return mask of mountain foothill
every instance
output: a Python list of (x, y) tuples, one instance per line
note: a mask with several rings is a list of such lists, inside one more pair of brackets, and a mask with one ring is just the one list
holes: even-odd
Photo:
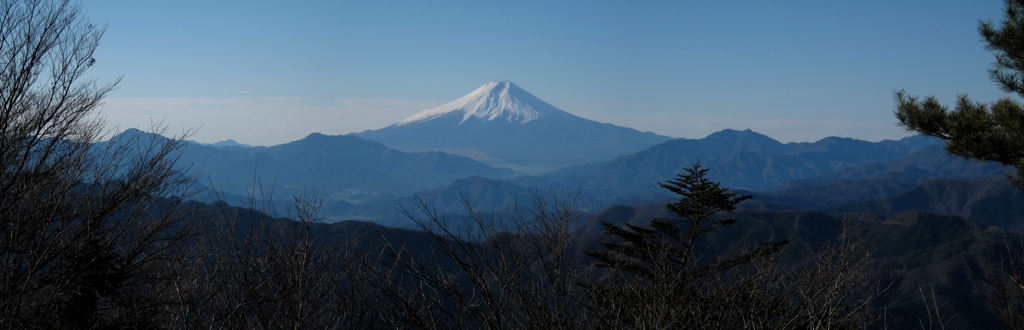
[[(300, 140), (273, 146), (250, 146), (231, 140), (208, 144), (190, 142), (181, 150), (178, 165), (199, 179), (197, 201), (244, 207), (265, 196), (252, 196), (255, 184), (282, 196), (312, 192), (325, 202), (320, 214), (326, 236), (340, 228), (385, 231), (400, 237), (415, 236), (415, 225), (403, 210), (420, 202), (455, 221), (468, 218), (469, 212), (516, 213), (537, 200), (574, 199), (591, 222), (583, 228), (583, 245), (598, 249), (601, 231), (595, 221), (641, 224), (655, 217), (669, 216), (664, 206), (673, 196), (658, 185), (698, 162), (710, 170), (710, 178), (737, 192), (754, 196), (738, 207), (737, 225), (721, 233), (715, 244), (726, 250), (732, 240), (789, 239), (788, 254), (797, 255), (841, 236), (840, 222), (856, 221), (862, 224), (855, 233), (877, 247), (879, 269), (902, 269), (904, 279), (892, 290), (910, 294), (930, 275), (937, 295), (951, 303), (965, 324), (984, 324), (990, 310), (965, 303), (978, 298), (978, 288), (962, 286), (972, 280), (971, 265), (950, 261), (957, 258), (994, 258), (1001, 239), (992, 228), (1018, 231), (1024, 227), (1024, 194), (1004, 178), (1009, 169), (994, 163), (964, 159), (947, 154), (940, 139), (912, 135), (898, 140), (867, 141), (833, 136), (812, 142), (783, 142), (750, 130), (723, 129), (702, 138), (674, 138), (583, 118), (544, 101), (509, 81), (489, 82), (456, 100), (415, 114), (390, 126), (346, 135), (311, 134)], [(165, 137), (132, 129), (112, 138), (142, 137), (159, 140)], [(890, 308), (912, 310), (913, 302), (901, 301)]]

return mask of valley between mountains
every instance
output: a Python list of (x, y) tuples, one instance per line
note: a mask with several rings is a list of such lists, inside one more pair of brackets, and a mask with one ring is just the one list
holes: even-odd
[[(464, 214), (467, 201), (485, 210), (511, 211), (540, 196), (573, 196), (594, 213), (617, 204), (632, 205), (659, 202), (672, 196), (656, 184), (677, 175), (684, 166), (699, 162), (712, 169), (711, 178), (732, 189), (753, 192), (754, 199), (747, 203), (816, 210), (833, 211), (848, 205), (868, 205), (923, 189), (932, 192), (915, 201), (915, 209), (947, 213), (964, 207), (938, 205), (959, 205), (969, 201), (951, 196), (970, 195), (972, 202), (1015, 195), (1013, 189), (990, 189), (1007, 170), (997, 164), (967, 160), (946, 154), (939, 140), (920, 136), (874, 142), (832, 136), (815, 142), (783, 143), (753, 131), (725, 129), (698, 139), (676, 139), (581, 118), (550, 105), (510, 82), (490, 82), (462, 97), (434, 109), (428, 109), (388, 127), (347, 135), (326, 135), (315, 132), (298, 141), (267, 147), (253, 147), (230, 141), (213, 144), (190, 143), (180, 154), (179, 165), (200, 177), (200, 200), (222, 199), (232, 205), (246, 206), (255, 185), (282, 196), (312, 192), (326, 201), (321, 216), (328, 222), (358, 220), (402, 227), (413, 225), (397, 211), (397, 205), (409, 203), (415, 195), (432, 203), (445, 214)], [(978, 210), (978, 221), (990, 224), (1003, 217), (998, 211)], [(129, 129), (113, 140), (142, 135), (155, 140), (163, 137)]]
[[(300, 140), (273, 146), (249, 146), (231, 140), (210, 144), (190, 142), (180, 151), (177, 165), (199, 179), (191, 206), (201, 214), (237, 213), (249, 207), (280, 210), (275, 216), (290, 217), (288, 196), (315, 196), (323, 201), (315, 231), (326, 241), (345, 241), (358, 236), (380, 244), (400, 244), (416, 250), (430, 250), (430, 239), (409, 212), (422, 206), (445, 221), (446, 225), (471, 231), (482, 212), (496, 218), (520, 218), (538, 204), (570, 201), (577, 208), (580, 232), (573, 249), (577, 263), (589, 264), (583, 251), (600, 249), (606, 239), (598, 222), (641, 225), (654, 218), (672, 217), (663, 205), (677, 197), (658, 186), (696, 162), (710, 169), (709, 178), (738, 193), (754, 196), (738, 206), (737, 224), (708, 240), (708, 249), (723, 251), (737, 248), (737, 244), (778, 240), (790, 241), (782, 256), (800, 261), (827, 243), (857, 238), (868, 243), (875, 252), (871, 279), (885, 282), (894, 273), (902, 274), (876, 306), (901, 319), (914, 320), (927, 315), (914, 297), (926, 286), (935, 291), (932, 298), (959, 314), (952, 324), (968, 327), (993, 324), (991, 307), (972, 303), (984, 299), (980, 268), (1005, 256), (1004, 240), (1024, 228), (1024, 194), (1004, 178), (1008, 169), (994, 163), (974, 161), (947, 155), (940, 140), (919, 136), (873, 142), (833, 136), (812, 142), (784, 143), (750, 130), (724, 129), (699, 139), (672, 138), (581, 118), (545, 102), (510, 82), (490, 82), (462, 97), (383, 128), (346, 135), (311, 134)], [(121, 140), (161, 141), (166, 137), (129, 129), (105, 143)], [(852, 233), (843, 228), (849, 222), (858, 224)]]

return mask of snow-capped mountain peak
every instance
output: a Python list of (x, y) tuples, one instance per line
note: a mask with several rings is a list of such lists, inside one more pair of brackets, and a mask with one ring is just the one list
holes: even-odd
[(542, 117), (564, 112), (536, 97), (508, 81), (493, 81), (487, 83), (466, 95), (438, 107), (424, 110), (409, 117), (396, 124), (400, 126), (425, 121), (455, 113), (463, 114), (460, 124), (474, 118), (484, 121), (505, 120), (512, 123), (526, 123)]
[(376, 141), (400, 150), (419, 151), (436, 150), (470, 157), (501, 167), (509, 167), (526, 174), (538, 174), (562, 167), (604, 161), (646, 148), (671, 138), (615, 125), (593, 121), (565, 112), (525, 91), (511, 82), (500, 81), (487, 83), (468, 94), (438, 107), (425, 110), (388, 127), (356, 133), (358, 137)]

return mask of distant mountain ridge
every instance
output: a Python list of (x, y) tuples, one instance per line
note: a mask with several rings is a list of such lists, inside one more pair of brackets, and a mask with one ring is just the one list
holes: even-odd
[(234, 147), (249, 148), (252, 146), (251, 145), (239, 143), (232, 139), (226, 139), (228, 140), (224, 140), (209, 144), (210, 146), (219, 147)]
[[(357, 202), (384, 196), (405, 196), (415, 191), (440, 187), (458, 179), (475, 176), (494, 178), (512, 178), (517, 174), (511, 170), (494, 168), (468, 158), (437, 152), (409, 153), (391, 149), (379, 143), (347, 135), (332, 136), (314, 133), (302, 139), (284, 144), (266, 147), (217, 147), (190, 142), (180, 152), (177, 166), (188, 170), (199, 179), (200, 183), (235, 196), (244, 196), (260, 182), (268, 195), (272, 189), (280, 196), (313, 192), (328, 202), (346, 201)], [(112, 140), (137, 138), (143, 141), (166, 138), (162, 136), (132, 129), (115, 136)]]
[(1024, 212), (1024, 191), (1012, 184), (1006, 178), (999, 177), (990, 179), (974, 180), (937, 179), (926, 182), (911, 189), (885, 198), (837, 206), (835, 210), (845, 212), (868, 212), (884, 217), (908, 210), (924, 210), (938, 213), (954, 215), (975, 221), (984, 226), (996, 226), (1017, 231), (1024, 229), (1024, 220), (1021, 216)]
[(508, 81), (487, 83), (468, 94), (441, 106), (423, 111), (385, 128), (360, 132), (357, 136), (376, 141), (401, 150), (439, 150), (471, 157), (493, 165), (513, 168), (526, 173), (535, 174), (566, 166), (602, 161), (639, 150), (670, 139), (664, 136), (582, 118), (557, 108)]
[(941, 144), (933, 144), (921, 148), (909, 154), (885, 160), (860, 164), (843, 169), (817, 178), (793, 180), (782, 184), (783, 187), (812, 184), (827, 184), (887, 176), (893, 173), (900, 173), (906, 178), (914, 178), (920, 183), (932, 178), (955, 178), (972, 179), (996, 176), (1002, 176), (1006, 171), (1005, 167), (995, 162), (986, 162), (949, 155)]
[(928, 146), (938, 143), (936, 139), (914, 136), (901, 139), (872, 142), (853, 139), (830, 137), (815, 142), (783, 143), (756, 132), (726, 129), (699, 139), (676, 139), (664, 142), (640, 151), (604, 162), (566, 168), (534, 178), (516, 179), (522, 184), (547, 181), (565, 185), (577, 185), (583, 190), (613, 198), (631, 198), (637, 202), (651, 199), (662, 193), (657, 183), (673, 177), (687, 167), (699, 161), (711, 170), (710, 177), (731, 188), (757, 191), (770, 190), (793, 180), (814, 179), (854, 166), (904, 157)]
[[(406, 226), (407, 222), (394, 210), (397, 205), (410, 203), (413, 193), (423, 197), (446, 213), (464, 212), (463, 197), (485, 210), (511, 210), (510, 205), (523, 205), (537, 192), (575, 196), (593, 210), (620, 203), (633, 204), (661, 200), (669, 195), (656, 184), (672, 178), (685, 167), (699, 161), (711, 170), (710, 176), (729, 188), (755, 192), (756, 200), (764, 205), (751, 207), (776, 210), (796, 207), (823, 210), (837, 206), (883, 199), (911, 189), (926, 181), (937, 178), (983, 178), (1001, 175), (1003, 169), (998, 165), (969, 161), (946, 154), (938, 140), (919, 136), (877, 142), (831, 137), (812, 142), (783, 143), (753, 131), (726, 129), (699, 139), (674, 139), (602, 162), (570, 167), (539, 176), (525, 176), (508, 169), (495, 168), (474, 160), (437, 151), (412, 153), (391, 149), (380, 143), (350, 135), (332, 136), (315, 133), (297, 141), (270, 147), (221, 147), (192, 143), (182, 152), (178, 165), (190, 168), (207, 190), (219, 191), (235, 205), (246, 205), (246, 196), (258, 182), (266, 189), (275, 191), (277, 197), (313, 192), (325, 200), (324, 216), (331, 221), (354, 219)], [(516, 112), (493, 117), (492, 122), (527, 120), (527, 125), (541, 120)], [(122, 133), (164, 139), (137, 130)], [(471, 115), (463, 119), (470, 121), (480, 119)], [(495, 113), (480, 115), (490, 119)]]

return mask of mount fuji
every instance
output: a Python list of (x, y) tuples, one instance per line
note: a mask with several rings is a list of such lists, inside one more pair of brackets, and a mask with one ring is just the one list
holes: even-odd
[(670, 139), (664, 136), (582, 118), (564, 111), (542, 100), (509, 81), (488, 82), (468, 94), (438, 107), (424, 110), (388, 127), (356, 133), (360, 137), (377, 141), (394, 148), (409, 151), (422, 151), (435, 150), (469, 157), (498, 166), (511, 168), (526, 173), (535, 174), (567, 166), (602, 161), (641, 150)]

